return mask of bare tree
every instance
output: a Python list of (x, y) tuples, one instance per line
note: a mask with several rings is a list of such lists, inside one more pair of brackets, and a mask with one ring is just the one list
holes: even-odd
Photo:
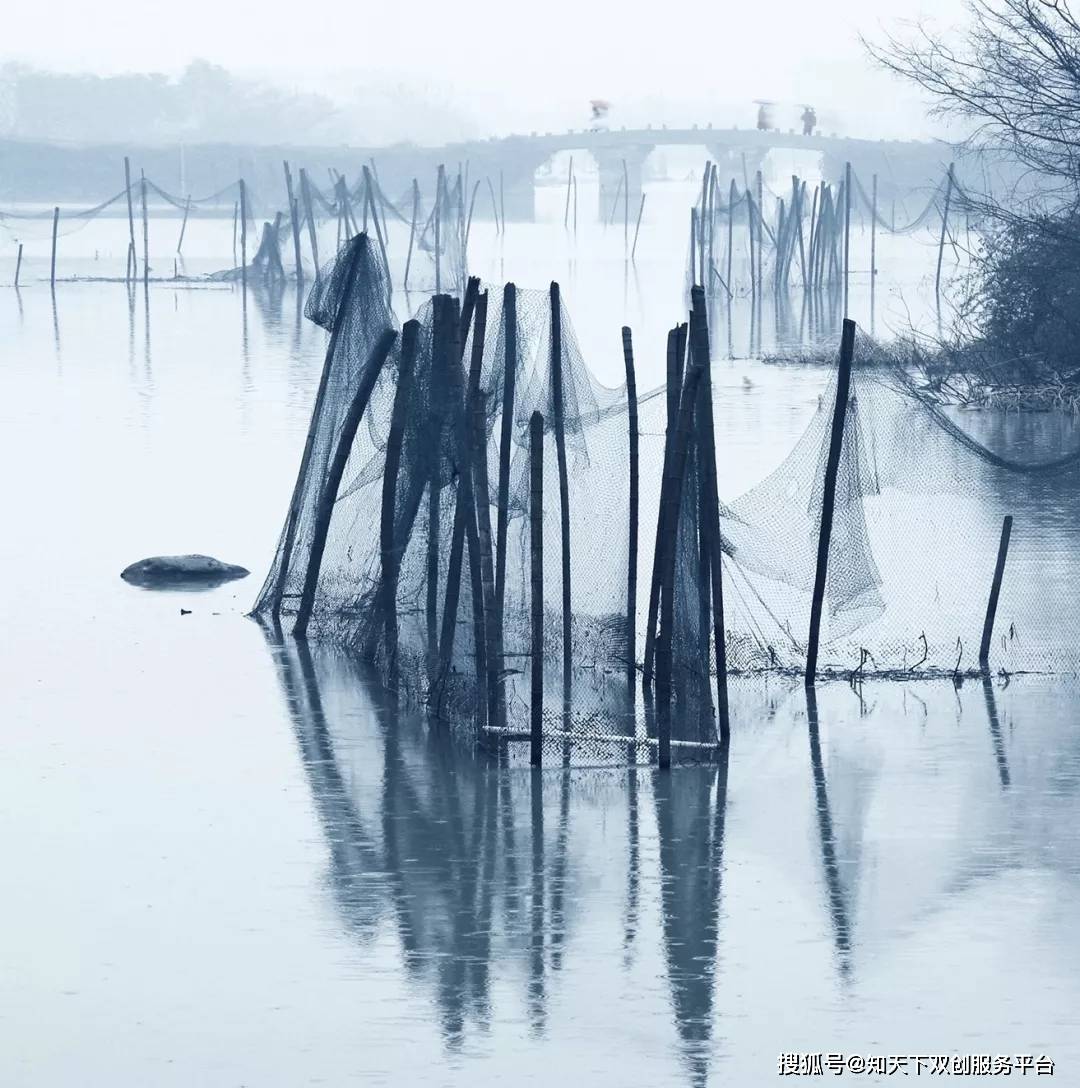
[(973, 128), (967, 144), (977, 150), (1008, 155), (1033, 174), (1042, 209), (1080, 206), (1080, 24), (1062, 0), (968, 0), (971, 23), (965, 36), (956, 45), (937, 37), (926, 24), (916, 24), (907, 37), (888, 35), (882, 43), (864, 42), (872, 56), (886, 68), (917, 83), (933, 97), (935, 114), (959, 120)]

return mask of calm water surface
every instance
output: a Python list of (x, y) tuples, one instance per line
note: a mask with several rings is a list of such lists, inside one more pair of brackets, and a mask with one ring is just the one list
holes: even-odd
[[(0, 559), (7, 574), (0, 702), (7, 756), (0, 764), (0, 841), (3, 850), (0, 1081), (15, 1086), (604, 1084), (649, 1086), (772, 1083), (779, 1052), (1048, 1054), (1067, 1085), (1080, 1064), (1080, 760), (1076, 688), (1035, 679), (965, 685), (824, 685), (809, 708), (800, 685), (736, 687), (728, 762), (676, 772), (501, 769), (477, 761), (415, 717), (396, 715), (350, 660), (327, 648), (274, 644), (245, 614), (270, 559), (295, 473), (326, 340), (298, 317), (294, 291), (272, 298), (227, 287), (140, 289), (132, 305), (118, 284), (60, 284), (54, 302), (34, 257), (25, 289), (0, 291), (0, 446), (6, 512)], [(483, 237), (476, 271), (538, 287), (560, 277), (586, 356), (606, 382), (620, 380), (619, 324), (634, 325), (643, 387), (660, 380), (663, 334), (680, 310), (678, 263), (640, 258), (636, 281), (621, 262), (621, 232), (587, 261), (512, 223), (503, 245)], [(825, 374), (737, 360), (717, 363), (734, 495), (782, 459), (816, 407)], [(203, 551), (252, 568), (252, 578), (204, 593), (148, 593), (120, 582), (119, 570), (145, 554)]]

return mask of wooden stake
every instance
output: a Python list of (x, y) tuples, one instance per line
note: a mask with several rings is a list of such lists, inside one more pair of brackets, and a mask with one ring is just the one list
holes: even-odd
[(141, 171), (141, 203), (143, 234), (143, 250), (144, 268), (143, 272), (144, 286), (148, 283), (149, 271), (148, 236), (147, 184), (144, 172)]
[(625, 326), (621, 329), (627, 392), (629, 440), (629, 507), (626, 641), (627, 689), (631, 707), (634, 703), (636, 667), (636, 601), (638, 554), (639, 468), (639, 445), (637, 393), (631, 329)]
[(403, 287), (407, 292), (408, 284), (409, 274), (414, 243), (419, 209), (420, 195), (418, 182), (416, 178), (413, 179), (413, 207), (408, 250), (403, 283)]
[(19, 279), (21, 267), (23, 250), (23, 243), (20, 242), (18, 246), (16, 267), (14, 281), (14, 285), (17, 289), (19, 285)]
[(571, 154), (569, 162), (566, 198), (564, 213), (564, 230), (568, 228), (573, 178), (573, 155)]
[(805, 679), (806, 685), (812, 685), (816, 678), (821, 616), (823, 606), (838, 474), (849, 392), (856, 326), (854, 321), (844, 318), (842, 338), (830, 440), (822, 496), (822, 506), (814, 586), (812, 599)]
[(131, 174), (129, 157), (125, 156), (124, 160), (125, 178), (125, 186), (129, 224), (129, 237), (128, 278), (134, 278), (138, 270), (132, 268), (132, 261), (136, 250), (132, 191), (131, 190)]
[(646, 193), (643, 190), (636, 222), (635, 231), (631, 253), (631, 262), (635, 258), (643, 211), (645, 204)]
[(309, 179), (305, 169), (301, 167), (300, 172), (301, 193), (304, 204), (304, 209), (308, 224), (309, 242), (311, 248), (316, 280), (318, 280), (320, 273), (320, 267), (317, 240), (316, 222), (314, 218)]
[(1011, 515), (1006, 515), (1003, 520), (1001, 533), (992, 584), (985, 617), (980, 646), (979, 657), (980, 668), (987, 669), (990, 646), (1005, 564), (1007, 556), (1013, 519)]
[(246, 184), (242, 177), (239, 181), (240, 229), (241, 253), (241, 276), (242, 286), (246, 291), (247, 277), (247, 209)]
[(320, 569), (330, 525), (341, 481), (358, 427), (384, 363), (397, 337), (397, 330), (387, 329), (376, 342), (361, 374), (358, 386), (340, 429), (335, 451), (327, 469), (326, 479), (315, 514), (310, 556), (293, 634), (298, 639), (305, 638), (312, 613)]
[(530, 557), (531, 621), (530, 764), (539, 767), (542, 759), (544, 632), (543, 541), (543, 461), (544, 419), (540, 412), (534, 411), (530, 419)]
[(189, 194), (186, 200), (182, 224), (176, 251), (178, 255), (182, 255), (182, 245), (191, 206), (191, 198)]
[(737, 191), (734, 177), (730, 183), (729, 192), (728, 219), (726, 281), (730, 298), (733, 289), (732, 272), (733, 248), (733, 234), (734, 212), (737, 199), (736, 195)]
[(851, 206), (852, 176), (851, 165), (848, 161), (845, 165), (844, 200), (843, 268), (843, 315), (847, 317), (849, 306), (850, 254), (850, 228)]

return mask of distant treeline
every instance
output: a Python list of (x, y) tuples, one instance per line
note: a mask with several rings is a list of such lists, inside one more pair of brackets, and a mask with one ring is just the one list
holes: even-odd
[[(407, 95), (399, 88), (358, 88), (349, 102), (335, 102), (317, 93), (289, 90), (261, 82), (236, 78), (227, 69), (196, 59), (176, 79), (159, 73), (134, 73), (110, 76), (47, 72), (12, 63), (0, 65), (0, 136), (49, 142), (170, 144), (185, 143), (301, 144), (386, 143), (405, 138), (441, 142), (466, 135), (462, 120), (444, 106)], [(379, 127), (388, 110), (378, 108), (393, 99), (395, 134)]]

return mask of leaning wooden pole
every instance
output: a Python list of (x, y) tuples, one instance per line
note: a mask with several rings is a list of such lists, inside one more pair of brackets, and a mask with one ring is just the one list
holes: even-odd
[(629, 465), (629, 507), (626, 630), (626, 665), (628, 698), (632, 707), (635, 695), (636, 657), (637, 575), (638, 559), (639, 467), (639, 430), (636, 382), (631, 328), (624, 326), (622, 330), (622, 340), (626, 381), (628, 416)]
[(643, 190), (637, 216), (633, 241), (631, 249), (631, 261), (635, 260), (636, 250), (645, 203), (646, 194)]
[(279, 622), (281, 605), (292, 559), (304, 490), (308, 482), (308, 476), (315, 437), (320, 425), (333, 362), (348, 310), (348, 305), (368, 240), (365, 236), (359, 236), (350, 255), (329, 341), (299, 470), (290, 502), (277, 579), (270, 596), (270, 611), (275, 623)]
[(947, 174), (946, 190), (942, 218), (935, 277), (935, 295), (936, 305), (940, 310), (940, 289), (942, 265), (950, 207), (951, 196), (954, 182), (954, 166), (950, 164)]
[(571, 685), (572, 621), (570, 518), (567, 458), (565, 436), (565, 399), (562, 342), (562, 320), (560, 290), (556, 282), (550, 284), (550, 367), (553, 426), (559, 477), (562, 578), (562, 643), (564, 702), (569, 699)]
[(448, 368), (451, 364), (451, 338), (456, 329), (458, 318), (454, 299), (447, 295), (437, 294), (433, 298), (432, 359), (430, 385), (430, 429), (426, 437), (427, 457), (428, 516), (426, 554), (426, 591), (425, 612), (427, 643), (427, 673), (429, 687), (435, 682), (439, 642), (438, 609), (441, 531), (442, 445), (447, 399)]
[(309, 239), (316, 279), (318, 280), (320, 269), (317, 239), (317, 233), (311, 197), (311, 186), (305, 168), (300, 168), (301, 195), (304, 203), (304, 210), (308, 225)]
[(530, 761), (532, 766), (540, 766), (542, 761), (544, 633), (543, 542), (543, 462), (544, 418), (540, 412), (534, 411), (530, 419), (530, 520), (531, 658), (530, 717)]
[(178, 256), (182, 255), (182, 246), (186, 230), (186, 227), (191, 207), (191, 198), (189, 194), (186, 200), (183, 218), (176, 251)]
[(51, 289), (55, 289), (57, 247), (58, 225), (60, 210), (58, 206), (54, 208), (52, 228), (51, 261), (50, 268), (50, 285)]
[(23, 249), (23, 244), (21, 241), (18, 245), (16, 265), (14, 280), (14, 287), (18, 288), (19, 284), (19, 279), (22, 261)]
[(358, 385), (340, 429), (335, 450), (327, 470), (326, 478), (315, 513), (311, 549), (293, 635), (297, 638), (305, 638), (311, 617), (321, 565), (334, 508), (342, 478), (359, 424), (369, 401), (377, 379), (397, 337), (397, 330), (387, 329), (379, 338), (365, 364)]
[(1005, 565), (1008, 551), (1013, 519), (1011, 515), (1006, 515), (1003, 520), (993, 579), (984, 622), (979, 654), (979, 666), (984, 670), (988, 668), (989, 651)]
[(412, 187), (413, 203), (410, 233), (403, 284), (403, 289), (408, 291), (408, 281), (415, 238), (420, 198), (418, 181), (414, 178)]
[(846, 318), (849, 311), (850, 252), (850, 229), (852, 194), (852, 177), (851, 162), (846, 162), (845, 167), (844, 196), (843, 259), (843, 314)]
[(812, 598), (805, 678), (806, 684), (814, 684), (816, 677), (821, 617), (823, 607), (838, 474), (849, 394), (856, 325), (854, 321), (844, 318), (829, 448), (822, 494), (822, 505), (814, 585)]
[(145, 173), (141, 172), (141, 205), (143, 236), (143, 272), (144, 286), (148, 283), (149, 271), (148, 213), (147, 202), (147, 184)]

